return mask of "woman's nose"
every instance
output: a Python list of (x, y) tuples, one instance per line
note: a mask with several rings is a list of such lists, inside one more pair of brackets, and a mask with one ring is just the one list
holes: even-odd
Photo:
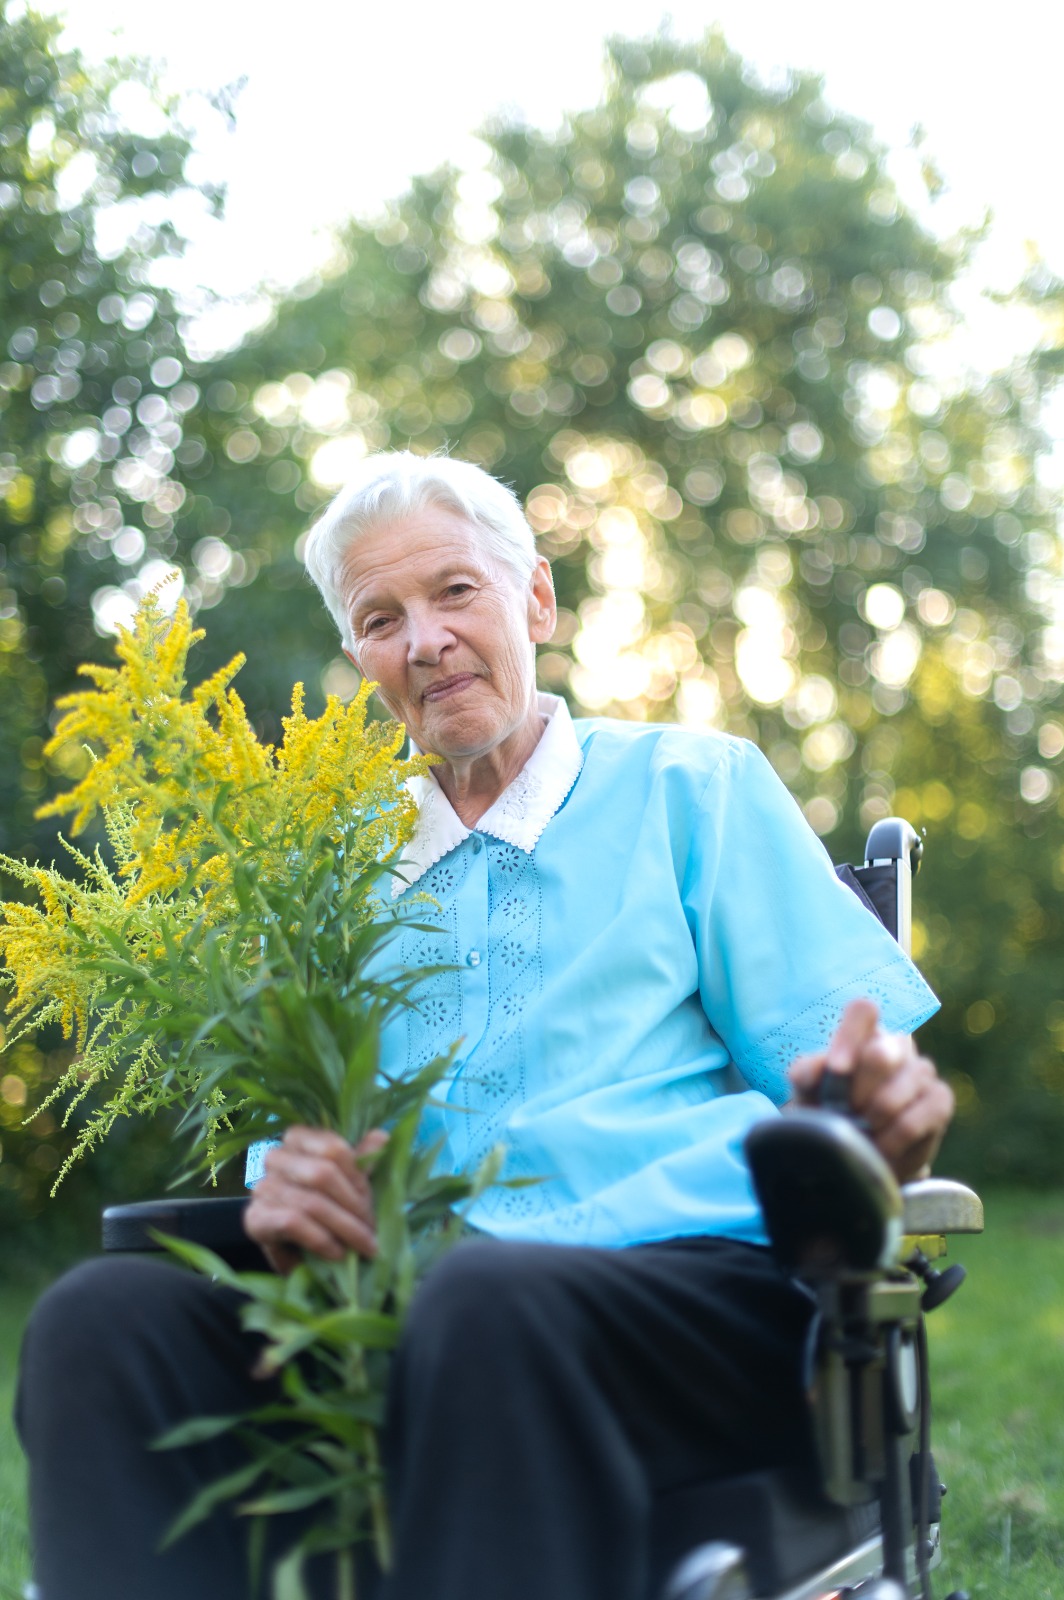
[(408, 612), (408, 661), (412, 664), (436, 665), (454, 638), (445, 618), (430, 608)]

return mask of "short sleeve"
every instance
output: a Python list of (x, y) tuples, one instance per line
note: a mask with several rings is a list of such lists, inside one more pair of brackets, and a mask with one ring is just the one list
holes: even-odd
[(253, 1189), (265, 1174), (265, 1158), (268, 1151), (281, 1143), (280, 1139), (265, 1139), (254, 1142), (247, 1150), (245, 1167), (245, 1186), (249, 1189)]
[(866, 996), (877, 1003), (884, 1028), (909, 1033), (937, 1009), (938, 1001), (915, 967), (874, 915), (836, 877), (826, 851), (770, 765), (753, 744), (734, 739), (728, 745), (701, 799), (684, 882), (684, 903), (697, 951), (703, 1009), (745, 1082), (780, 1105), (790, 1096), (786, 1070), (797, 1054), (824, 1048), (849, 1000)]

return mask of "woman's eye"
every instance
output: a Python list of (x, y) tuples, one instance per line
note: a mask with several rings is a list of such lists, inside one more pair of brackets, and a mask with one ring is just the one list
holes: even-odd
[(445, 592), (448, 596), (461, 598), (464, 594), (471, 592), (473, 585), (463, 582), (450, 585)]
[(383, 627), (387, 625), (388, 618), (383, 616), (376, 616), (368, 619), (363, 625), (363, 632), (368, 635), (380, 631)]

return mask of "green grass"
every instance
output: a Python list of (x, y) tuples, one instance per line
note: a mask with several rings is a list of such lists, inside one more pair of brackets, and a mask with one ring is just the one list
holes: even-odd
[(1058, 1600), (1064, 1590), (1064, 1251), (1064, 1195), (988, 1195), (986, 1199), (987, 1233), (978, 1238), (951, 1240), (950, 1256), (969, 1267), (969, 1279), (958, 1294), (929, 1318), (935, 1408), (934, 1449), (941, 1474), (949, 1486), (943, 1521), (945, 1560), (934, 1585), (938, 1596), (965, 1587), (974, 1598), (1008, 1596), (1008, 1600)]
[[(981, 1238), (952, 1240), (950, 1256), (969, 1267), (969, 1279), (959, 1294), (929, 1319), (936, 1413), (934, 1431), (936, 1461), (950, 1488), (944, 1514), (945, 1560), (934, 1581), (938, 1597), (963, 1587), (977, 1600), (1059, 1600), (1064, 1588), (1064, 1394), (1064, 1195), (991, 1195), (987, 1197), (987, 1233)], [(19, 1600), (28, 1569), (22, 1460), (9, 1420), (19, 1334), (35, 1295), (24, 1287), (0, 1289), (0, 1600)]]
[(0, 1600), (21, 1600), (22, 1587), (29, 1575), (29, 1554), (26, 1530), (24, 1465), (11, 1420), (15, 1373), (21, 1332), (37, 1292), (27, 1287), (2, 1285), (0, 1289)]

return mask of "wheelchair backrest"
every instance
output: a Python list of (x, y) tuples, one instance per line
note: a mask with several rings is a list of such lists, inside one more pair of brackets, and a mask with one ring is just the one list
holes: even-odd
[(911, 900), (912, 880), (919, 868), (924, 844), (913, 827), (904, 818), (884, 818), (874, 825), (867, 838), (864, 863), (858, 866), (842, 865), (835, 868), (836, 874), (879, 919), (908, 955), (911, 951)]

